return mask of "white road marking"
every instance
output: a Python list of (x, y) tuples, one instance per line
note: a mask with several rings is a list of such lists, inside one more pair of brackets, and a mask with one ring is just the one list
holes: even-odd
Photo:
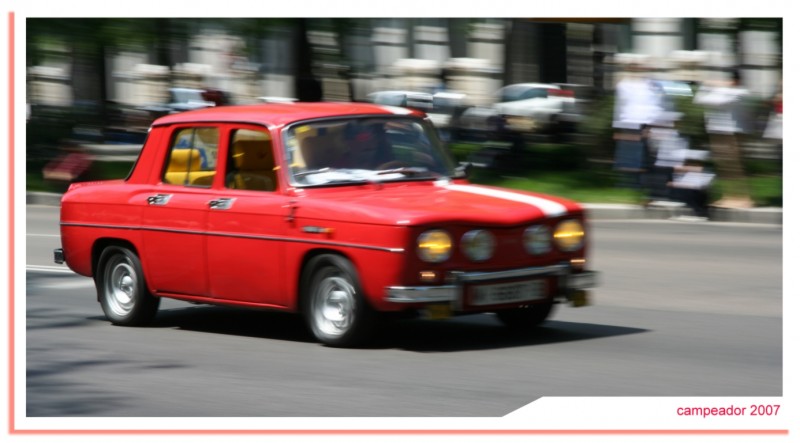
[(59, 273), (72, 274), (77, 275), (73, 271), (66, 267), (51, 266), (33, 265), (26, 265), (26, 271), (33, 271), (44, 272)]
[(35, 286), (39, 288), (52, 289), (77, 289), (94, 287), (94, 281), (89, 278), (85, 278), (87, 279), (75, 280), (67, 282), (62, 281), (53, 283), (40, 283)]

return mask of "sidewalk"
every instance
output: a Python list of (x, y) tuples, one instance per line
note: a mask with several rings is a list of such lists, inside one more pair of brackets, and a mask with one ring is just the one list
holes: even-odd
[[(599, 220), (649, 220), (670, 219), (692, 221), (698, 221), (691, 215), (692, 211), (686, 207), (667, 205), (644, 207), (639, 205), (619, 204), (602, 204), (584, 203), (584, 207), (587, 211), (590, 219)], [(742, 209), (722, 209), (713, 207), (708, 209), (710, 213), (709, 221), (722, 222), (752, 223), (782, 225), (783, 216), (781, 207), (773, 207)]]
[[(596, 220), (664, 220), (669, 219), (695, 221), (695, 219), (690, 217), (691, 212), (688, 208), (671, 205), (650, 206), (646, 208), (638, 205), (622, 204), (604, 204), (584, 203), (583, 207), (587, 210), (588, 218)], [(754, 223), (765, 224), (782, 225), (782, 208), (725, 209), (711, 208), (709, 221), (721, 222)], [(36, 205), (60, 206), (61, 193), (27, 192), (26, 204)]]

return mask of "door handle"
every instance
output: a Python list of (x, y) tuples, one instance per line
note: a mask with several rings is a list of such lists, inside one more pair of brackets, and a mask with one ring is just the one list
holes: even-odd
[(292, 223), (295, 221), (295, 215), (298, 207), (297, 205), (297, 201), (295, 200), (290, 200), (287, 205), (283, 205), (283, 208), (287, 208), (289, 211), (285, 219), (286, 219), (287, 222)]
[(171, 194), (158, 194), (147, 197), (147, 203), (150, 205), (166, 205), (172, 196)]
[(226, 210), (231, 208), (235, 198), (220, 198), (218, 199), (211, 200), (208, 202), (208, 206), (210, 209), (221, 210)]

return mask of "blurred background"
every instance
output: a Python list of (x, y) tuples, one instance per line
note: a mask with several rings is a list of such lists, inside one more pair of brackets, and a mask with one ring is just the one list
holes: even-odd
[[(638, 179), (627, 181), (621, 169), (614, 125), (618, 83), (625, 77), (646, 77), (657, 89), (660, 110), (673, 113), (665, 127), (677, 130), (689, 152), (711, 153), (706, 117), (709, 111), (695, 100), (702, 86), (738, 79), (745, 93), (736, 108), (743, 170), (750, 196), (757, 207), (782, 205), (782, 131), (774, 129), (782, 120), (782, 18), (352, 18), (244, 18), (240, 19), (28, 18), (27, 23), (27, 190), (61, 192), (73, 181), (125, 177), (141, 147), (151, 122), (160, 116), (202, 107), (281, 101), (366, 101), (421, 109), (428, 113), (456, 158), (476, 165), (473, 181), (555, 194), (585, 202), (646, 203), (653, 199), (653, 187)], [(717, 174), (708, 189), (710, 201), (723, 196), (731, 178)], [(716, 164), (712, 155), (693, 155), (695, 165), (713, 174)]]

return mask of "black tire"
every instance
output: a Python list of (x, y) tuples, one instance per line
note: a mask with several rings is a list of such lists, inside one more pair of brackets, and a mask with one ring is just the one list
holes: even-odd
[(540, 325), (551, 315), (554, 305), (552, 301), (548, 302), (533, 304), (517, 308), (498, 311), (496, 313), (501, 322), (510, 328), (516, 331), (529, 331)]
[(129, 249), (121, 246), (109, 246), (101, 253), (95, 278), (95, 283), (100, 304), (107, 318), (115, 325), (136, 326), (147, 324), (154, 318), (161, 300), (148, 292), (140, 261), (137, 255)]
[(307, 264), (303, 276), (304, 287), (303, 294), (303, 314), (309, 328), (317, 340), (326, 345), (337, 347), (353, 347), (364, 343), (373, 330), (375, 313), (365, 299), (355, 268), (349, 260), (341, 256), (330, 254), (323, 254), (314, 258)]

